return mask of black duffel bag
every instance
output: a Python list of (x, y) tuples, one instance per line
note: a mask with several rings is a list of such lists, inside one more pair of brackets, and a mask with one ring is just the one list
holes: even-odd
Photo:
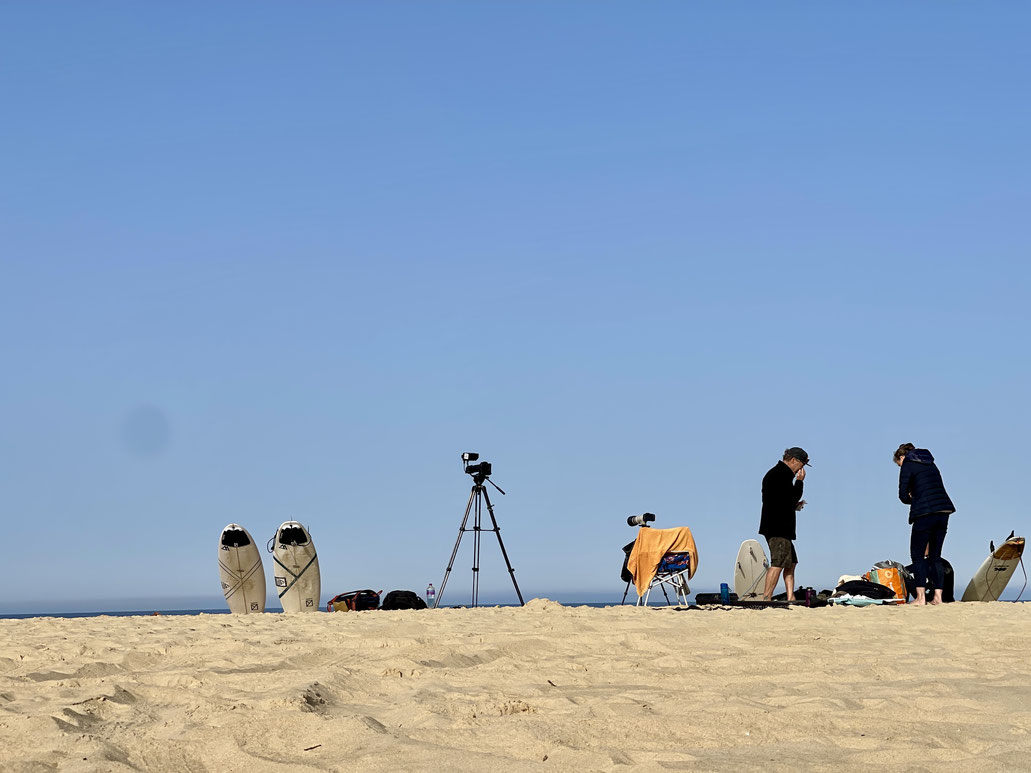
[(886, 586), (864, 580), (851, 580), (843, 583), (837, 586), (833, 595), (835, 597), (845, 594), (883, 600), (895, 598), (895, 592), (890, 588)]
[(393, 590), (385, 595), (380, 609), (388, 610), (426, 609), (427, 605), (425, 601), (413, 591), (407, 590)]

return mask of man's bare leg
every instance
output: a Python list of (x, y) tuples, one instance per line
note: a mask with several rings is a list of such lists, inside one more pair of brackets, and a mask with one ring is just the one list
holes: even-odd
[(795, 601), (794, 588), (794, 564), (790, 568), (785, 568), (783, 574), (787, 595), (787, 601)]
[(909, 603), (915, 605), (926, 605), (925, 592), (925, 587), (918, 587), (915, 589), (916, 593), (915, 600)]
[(770, 566), (767, 570), (763, 596), (763, 600), (767, 601), (771, 600), (782, 571), (781, 567)]
[(943, 591), (940, 589), (935, 589), (933, 599), (930, 603), (934, 605), (939, 605), (943, 603), (942, 596)]

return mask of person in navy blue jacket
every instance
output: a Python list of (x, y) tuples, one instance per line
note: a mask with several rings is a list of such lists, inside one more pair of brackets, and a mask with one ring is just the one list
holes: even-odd
[[(944, 486), (943, 480), (932, 455), (927, 449), (918, 449), (911, 443), (901, 444), (894, 454), (894, 461), (900, 466), (899, 497), (902, 503), (910, 505), (909, 522), (912, 526), (910, 551), (917, 579), (926, 578), (933, 584), (934, 592), (932, 604), (941, 604), (944, 578), (944, 566), (941, 556), (944, 541), (948, 526), (949, 515), (955, 512), (955, 508)], [(925, 587), (917, 585), (914, 605), (926, 605)]]

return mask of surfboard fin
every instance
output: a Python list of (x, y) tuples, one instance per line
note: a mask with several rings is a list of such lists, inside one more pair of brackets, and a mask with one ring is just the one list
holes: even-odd
[(990, 540), (990, 552), (993, 553), (995, 552), (995, 548), (994, 541)]
[(1014, 538), (1015, 534), (1015, 530), (1012, 530), (1010, 534), (1007, 538), (1007, 541)]

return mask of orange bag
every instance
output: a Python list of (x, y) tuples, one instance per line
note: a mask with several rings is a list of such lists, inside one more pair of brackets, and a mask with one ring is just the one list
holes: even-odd
[(887, 568), (879, 568), (871, 569), (863, 578), (869, 581), (888, 587), (894, 591), (896, 599), (905, 602), (907, 594), (904, 581), (898, 569), (893, 567)]

